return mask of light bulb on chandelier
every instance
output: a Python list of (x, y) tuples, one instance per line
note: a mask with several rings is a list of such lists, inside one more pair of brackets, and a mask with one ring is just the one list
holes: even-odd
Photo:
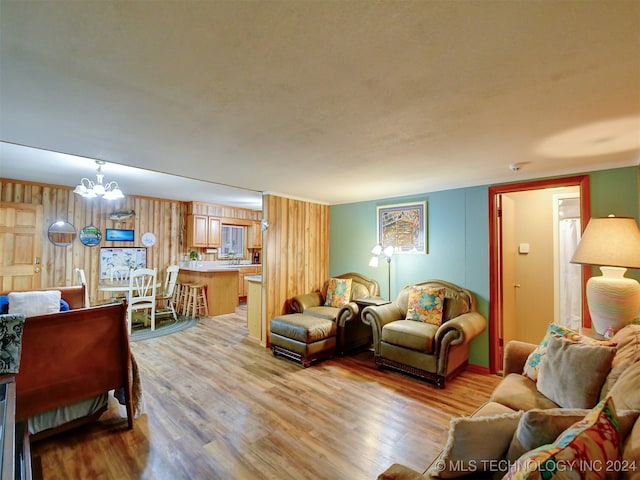
[(97, 182), (94, 182), (86, 177), (81, 179), (80, 183), (75, 188), (73, 192), (85, 198), (90, 198), (101, 197), (108, 200), (112, 200), (124, 198), (124, 194), (120, 189), (117, 182), (113, 181), (103, 184), (104, 175), (102, 172), (102, 167), (105, 163), (104, 161), (96, 160), (98, 167), (96, 172)]

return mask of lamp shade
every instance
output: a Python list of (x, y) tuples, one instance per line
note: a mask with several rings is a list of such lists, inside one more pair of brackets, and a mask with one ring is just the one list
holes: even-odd
[(597, 333), (605, 335), (616, 332), (638, 316), (640, 305), (640, 285), (636, 280), (624, 277), (627, 268), (640, 268), (640, 232), (634, 218), (625, 217), (612, 217), (591, 219), (570, 262), (575, 263), (600, 266), (603, 275), (589, 278), (586, 286), (587, 302), (593, 325)]
[(640, 231), (634, 218), (626, 217), (591, 218), (576, 249), (570, 263), (629, 268), (640, 268)]

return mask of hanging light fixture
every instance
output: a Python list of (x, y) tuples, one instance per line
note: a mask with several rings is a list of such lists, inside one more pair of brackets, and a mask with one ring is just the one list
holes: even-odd
[(80, 182), (74, 189), (74, 193), (86, 198), (102, 197), (108, 200), (112, 200), (124, 198), (124, 194), (120, 189), (117, 182), (113, 181), (103, 184), (104, 175), (102, 172), (102, 167), (105, 163), (104, 161), (96, 160), (98, 166), (96, 174), (97, 182), (94, 182), (87, 178), (82, 178)]

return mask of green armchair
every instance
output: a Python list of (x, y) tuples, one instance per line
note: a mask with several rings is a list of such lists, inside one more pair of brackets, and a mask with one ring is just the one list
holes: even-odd
[(483, 315), (477, 312), (475, 297), (471, 292), (453, 284), (442, 280), (428, 280), (415, 285), (438, 288), (445, 287), (442, 324), (440, 326), (412, 320), (406, 320), (410, 286), (405, 286), (399, 294), (395, 302), (383, 305), (366, 307), (362, 313), (362, 321), (372, 327), (375, 363), (381, 368), (388, 367), (411, 374), (432, 382), (443, 389), (446, 381), (465, 368), (468, 362), (470, 342), (486, 328), (487, 322)]
[(355, 300), (379, 296), (379, 286), (378, 282), (357, 273), (350, 272), (333, 277), (352, 280), (351, 293), (351, 301), (342, 307), (332, 307), (324, 305), (327, 293), (328, 281), (324, 283), (321, 291), (303, 294), (293, 297), (290, 302), (290, 307), (293, 313), (299, 313), (333, 320), (336, 324), (337, 330), (336, 337), (336, 349), (338, 354), (342, 355), (371, 344), (372, 336), (371, 328), (362, 322), (360, 316), (361, 310)]

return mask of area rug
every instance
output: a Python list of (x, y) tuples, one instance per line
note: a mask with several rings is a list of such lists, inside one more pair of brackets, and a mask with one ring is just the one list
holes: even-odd
[(134, 323), (132, 327), (132, 333), (130, 336), (130, 341), (135, 342), (159, 337), (172, 334), (178, 332), (183, 331), (199, 323), (199, 318), (195, 318), (179, 315), (177, 321), (171, 316), (164, 316), (156, 319), (156, 328), (152, 331), (149, 326), (146, 327), (141, 324)]

